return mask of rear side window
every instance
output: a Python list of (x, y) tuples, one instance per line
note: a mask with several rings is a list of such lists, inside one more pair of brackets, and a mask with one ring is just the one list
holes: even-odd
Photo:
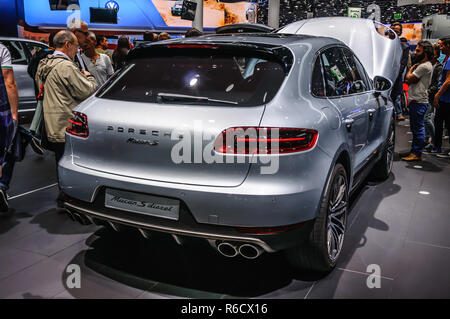
[(28, 63), (26, 55), (23, 48), (20, 43), (21, 42), (13, 41), (2, 40), (0, 41), (9, 51), (11, 56), (12, 64), (15, 65), (27, 65)]
[(178, 55), (168, 49), (165, 55), (160, 55), (135, 59), (116, 76), (105, 89), (100, 91), (99, 97), (109, 99), (140, 102), (218, 105), (253, 106), (265, 104), (272, 100), (280, 88), (286, 76), (286, 71), (276, 59), (272, 60), (265, 56), (259, 56), (255, 54), (236, 55), (223, 53), (217, 54), (203, 53), (198, 49), (191, 54)]
[(350, 78), (347, 74), (347, 69), (342, 52), (342, 50), (338, 47), (333, 47), (324, 51), (321, 55), (322, 63), (324, 70), (325, 81), (326, 89), (326, 95), (330, 97), (344, 95), (348, 94), (350, 86)]

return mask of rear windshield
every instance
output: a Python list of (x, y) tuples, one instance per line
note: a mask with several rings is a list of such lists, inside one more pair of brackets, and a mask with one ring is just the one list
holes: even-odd
[(183, 50), (182, 54), (167, 54), (171, 50), (166, 50), (166, 54), (147, 57), (141, 57), (133, 60), (120, 72), (96, 95), (102, 98), (127, 101), (157, 103), (193, 104), (243, 106), (253, 106), (265, 104), (272, 100), (281, 86), (288, 71), (277, 59), (270, 59), (267, 54), (262, 55), (256, 54), (212, 53), (208, 50), (197, 50), (190, 52)]

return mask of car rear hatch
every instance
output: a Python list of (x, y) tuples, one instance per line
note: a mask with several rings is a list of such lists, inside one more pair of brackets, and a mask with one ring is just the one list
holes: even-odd
[[(244, 181), (250, 166), (248, 157), (241, 163), (237, 163), (237, 155), (226, 155), (233, 158), (233, 163), (220, 163), (220, 158), (226, 162), (225, 158), (212, 150), (214, 142), (224, 129), (235, 127), (259, 126), (266, 104), (276, 95), (290, 68), (286, 58), (281, 56), (280, 49), (226, 45), (190, 45), (173, 44), (142, 47), (132, 52), (129, 64), (118, 73), (98, 92), (97, 96), (76, 110), (86, 115), (89, 134), (87, 138), (71, 136), (74, 163), (82, 167), (127, 177), (175, 183), (215, 186), (237, 186)], [(283, 54), (292, 55), (288, 49), (282, 49)]]

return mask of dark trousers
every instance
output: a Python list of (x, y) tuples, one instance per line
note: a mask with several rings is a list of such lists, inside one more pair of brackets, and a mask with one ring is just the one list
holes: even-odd
[(436, 108), (435, 121), (435, 144), (434, 142), (435, 149), (441, 149), (442, 145), (442, 140), (444, 123), (449, 133), (450, 131), (450, 103), (446, 103), (441, 101), (439, 101), (439, 107)]
[(47, 144), (48, 149), (52, 150), (55, 154), (56, 168), (56, 175), (59, 183), (58, 172), (58, 164), (64, 153), (65, 145), (65, 143), (55, 143), (48, 141), (48, 146)]
[(0, 178), (0, 189), (7, 190), (9, 189), (10, 182), (12, 178), (14, 166), (15, 166), (15, 162), (14, 158), (10, 157), (5, 162), (2, 166), (2, 175)]
[(424, 120), (424, 116), (428, 108), (428, 103), (421, 103), (411, 102), (409, 106), (410, 112), (409, 110), (410, 118), (410, 126), (413, 137), (411, 152), (412, 153), (418, 156), (421, 156), (423, 147), (425, 146), (425, 133)]
[(65, 145), (65, 143), (53, 143), (55, 155), (56, 164), (57, 166), (64, 153)]

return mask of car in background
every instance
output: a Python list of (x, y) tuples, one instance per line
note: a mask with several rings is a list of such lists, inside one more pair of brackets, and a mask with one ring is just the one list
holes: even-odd
[(180, 16), (182, 15), (183, 1), (176, 1), (174, 5), (171, 8), (171, 14), (174, 16)]
[(11, 56), (15, 79), (18, 87), (19, 101), (19, 119), (21, 123), (28, 122), (32, 118), (37, 104), (34, 80), (29, 75), (27, 71), (28, 65), (34, 53), (42, 49), (48, 48), (48, 45), (41, 42), (25, 39), (0, 37), (0, 42), (7, 47), (11, 55)]
[(369, 175), (376, 180), (388, 179), (393, 163), (395, 132), (393, 103), (385, 97), (392, 83), (384, 77), (369, 77), (363, 65), (351, 49), (339, 40), (326, 37), (267, 33), (263, 34), (224, 34), (172, 40), (141, 45), (130, 52), (128, 64), (95, 94), (77, 107), (66, 131), (66, 150), (59, 164), (59, 184), (64, 195), (64, 204), (70, 217), (83, 224), (93, 223), (109, 226), (116, 231), (132, 228), (146, 238), (150, 238), (154, 232), (165, 233), (181, 245), (190, 237), (205, 239), (222, 256), (255, 259), (263, 253), (285, 252), (292, 267), (328, 271), (335, 267), (340, 256), (346, 234), (350, 195)]
[(237, 33), (269, 33), (275, 30), (274, 29), (274, 28), (261, 24), (251, 23), (237, 23), (233, 24), (230, 24), (218, 27), (215, 30), (216, 34)]

